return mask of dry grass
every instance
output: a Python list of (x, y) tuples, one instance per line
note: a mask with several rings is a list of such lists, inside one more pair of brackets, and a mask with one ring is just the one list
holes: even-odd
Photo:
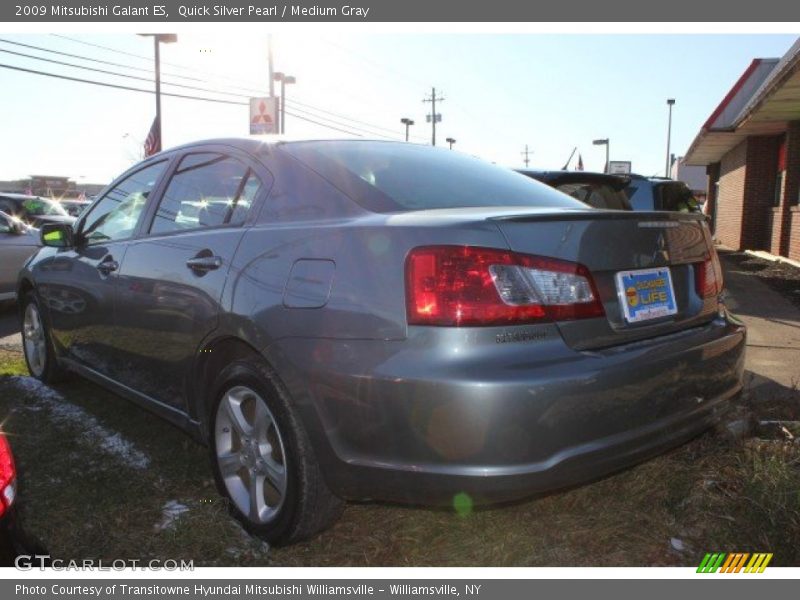
[[(25, 372), (20, 353), (0, 350), (0, 414), (5, 417), (22, 475), (20, 505), (24, 525), (57, 557), (141, 558), (193, 558), (196, 565), (277, 565), (300, 566), (377, 565), (398, 566), (697, 565), (706, 551), (774, 551), (774, 565), (800, 565), (800, 444), (786, 439), (733, 438), (713, 431), (670, 453), (595, 484), (525, 502), (458, 515), (452, 511), (373, 504), (350, 504), (335, 527), (309, 542), (284, 549), (272, 549), (245, 534), (228, 515), (213, 486), (205, 450), (168, 425), (119, 398), (83, 381), (73, 381), (57, 387), (67, 401), (83, 409), (109, 430), (119, 433), (150, 458), (150, 468), (138, 470), (87, 442), (84, 431), (74, 423), (54, 422), (47, 409), (35, 409), (35, 402), (1, 375)], [(783, 398), (746, 398), (736, 410), (750, 420), (797, 417), (800, 401), (796, 392)], [(190, 508), (171, 527), (157, 532), (164, 505), (174, 499)], [(671, 539), (680, 540), (683, 550), (674, 549)]]

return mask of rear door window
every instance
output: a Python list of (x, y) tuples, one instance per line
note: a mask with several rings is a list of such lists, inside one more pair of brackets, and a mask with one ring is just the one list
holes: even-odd
[(243, 223), (251, 206), (255, 199), (261, 186), (261, 181), (249, 167), (237, 159), (224, 154), (207, 152), (189, 154), (184, 156), (166, 188), (150, 228), (151, 234), (160, 234), (183, 230), (217, 227), (225, 225), (237, 225)]

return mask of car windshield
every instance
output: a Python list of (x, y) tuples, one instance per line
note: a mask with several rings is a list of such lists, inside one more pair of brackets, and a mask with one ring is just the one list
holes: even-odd
[(515, 172), (454, 151), (410, 144), (385, 142), (335, 141), (325, 142), (296, 142), (283, 145), (284, 149), (346, 192), (366, 208), (378, 212), (394, 212), (415, 210), (472, 207), (513, 206), (582, 209), (585, 205), (547, 186)]
[(67, 216), (68, 214), (62, 206), (58, 202), (43, 198), (35, 197), (36, 198), (25, 199), (22, 203), (22, 207), (25, 213), (31, 216)]

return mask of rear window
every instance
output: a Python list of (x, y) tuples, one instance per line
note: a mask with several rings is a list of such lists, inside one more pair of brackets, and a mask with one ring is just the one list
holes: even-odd
[(564, 183), (556, 186), (556, 189), (594, 208), (604, 209), (625, 210), (631, 210), (625, 193), (606, 184), (598, 183)]
[(417, 145), (387, 142), (326, 141), (322, 142), (299, 142), (282, 145), (283, 149), (330, 181), (367, 209), (378, 212), (397, 212), (415, 210), (472, 207), (513, 206), (575, 209), (586, 208), (583, 204), (547, 186), (515, 172), (454, 151)]
[(661, 200), (661, 210), (670, 211), (699, 212), (699, 206), (690, 189), (685, 185), (681, 183), (667, 183), (658, 185), (658, 190)]

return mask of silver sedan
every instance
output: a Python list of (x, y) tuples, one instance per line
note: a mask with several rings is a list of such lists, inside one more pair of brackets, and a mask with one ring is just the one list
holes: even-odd
[(18, 273), (29, 257), (37, 251), (40, 245), (39, 234), (38, 230), (30, 227), (20, 220), (0, 211), (0, 302), (15, 299)]

